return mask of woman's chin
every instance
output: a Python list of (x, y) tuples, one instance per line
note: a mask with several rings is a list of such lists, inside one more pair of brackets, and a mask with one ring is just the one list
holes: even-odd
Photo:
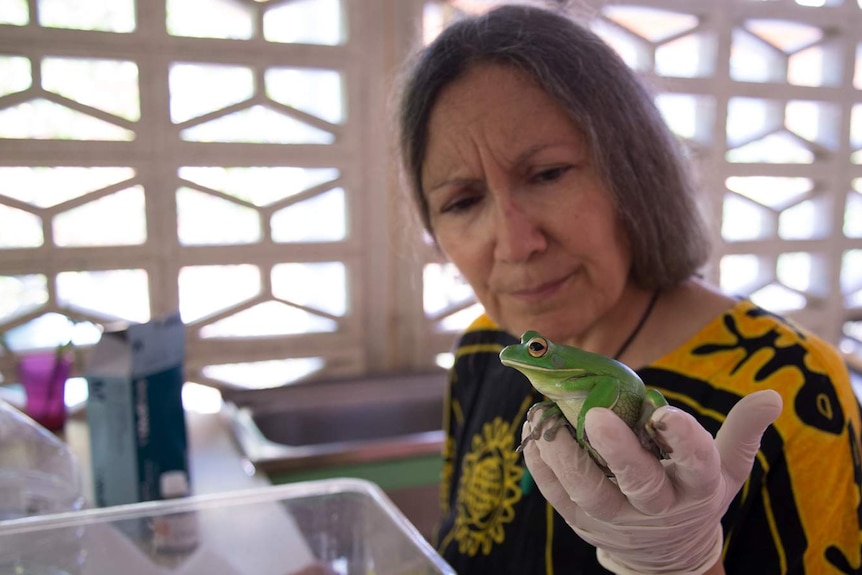
[(550, 321), (542, 318), (526, 318), (512, 323), (512, 328), (505, 330), (520, 338), (523, 333), (530, 331), (535, 331), (539, 333), (544, 337), (552, 341), (559, 342), (569, 339), (573, 336), (570, 324), (566, 325), (558, 319), (554, 321)]

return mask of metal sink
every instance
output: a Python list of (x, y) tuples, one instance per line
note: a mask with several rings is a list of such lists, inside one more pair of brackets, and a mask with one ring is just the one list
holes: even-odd
[(278, 388), (260, 390), (224, 391), (225, 411), (240, 449), (253, 465), (264, 472), (302, 470), (352, 463), (360, 463), (440, 453), (444, 436), (442, 424), (446, 374), (441, 371), (436, 373), (386, 376), (311, 382)]

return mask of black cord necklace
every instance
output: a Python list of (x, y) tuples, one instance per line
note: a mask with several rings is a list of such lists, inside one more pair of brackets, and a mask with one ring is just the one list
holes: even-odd
[(613, 356), (614, 359), (619, 359), (623, 353), (627, 350), (644, 326), (652, 311), (658, 299), (660, 290), (655, 290), (652, 296), (647, 307), (641, 317), (638, 323), (628, 337), (623, 343), (617, 352)]

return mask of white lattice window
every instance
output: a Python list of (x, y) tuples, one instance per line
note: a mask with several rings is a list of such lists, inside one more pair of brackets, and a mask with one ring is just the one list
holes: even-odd
[[(83, 350), (98, 339), (100, 327), (117, 321), (141, 322), (179, 310), (187, 328), (187, 375), (190, 381), (217, 386), (267, 387), (279, 385), (313, 374), (357, 373), (386, 367), (385, 341), (369, 343), (368, 333), (381, 333), (388, 317), (376, 311), (390, 299), (384, 276), (388, 255), (372, 247), (386, 244), (387, 212), (384, 133), (370, 129), (382, 125), (385, 101), (382, 68), (378, 35), (367, 26), (361, 3), (338, 0), (263, 1), (225, 0), (169, 0), (162, 2), (119, 0), (0, 0), (0, 331), (15, 352), (50, 346), (71, 337)], [(0, 356), (1, 379), (15, 382), (14, 357)]]
[[(686, 142), (698, 166), (716, 231), (716, 253), (705, 272), (727, 292), (747, 296), (768, 309), (790, 316), (857, 357), (862, 359), (862, 0), (731, 0), (684, 3), (668, 0), (611, 3), (594, 0), (577, 4), (580, 18), (606, 41), (657, 90), (657, 103), (673, 131)], [(455, 297), (444, 306), (442, 297), (425, 297), (425, 315), (432, 327), (424, 337), (434, 341), (442, 327), (461, 324), (459, 314), (474, 301), (462, 289), (454, 272), (429, 257), (425, 266), (425, 293), (435, 293), (443, 286), (454, 286)], [(492, 0), (450, 0), (424, 3), (425, 41), (434, 37), (446, 22), (464, 12), (481, 12), (498, 3)]]

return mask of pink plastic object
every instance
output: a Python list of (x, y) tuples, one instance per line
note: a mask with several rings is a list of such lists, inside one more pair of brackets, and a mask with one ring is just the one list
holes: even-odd
[(19, 360), (18, 367), (19, 377), (24, 387), (26, 398), (26, 413), (35, 421), (50, 431), (59, 431), (65, 426), (67, 412), (65, 402), (65, 385), (71, 369), (73, 356), (50, 351), (34, 353), (22, 356)]

